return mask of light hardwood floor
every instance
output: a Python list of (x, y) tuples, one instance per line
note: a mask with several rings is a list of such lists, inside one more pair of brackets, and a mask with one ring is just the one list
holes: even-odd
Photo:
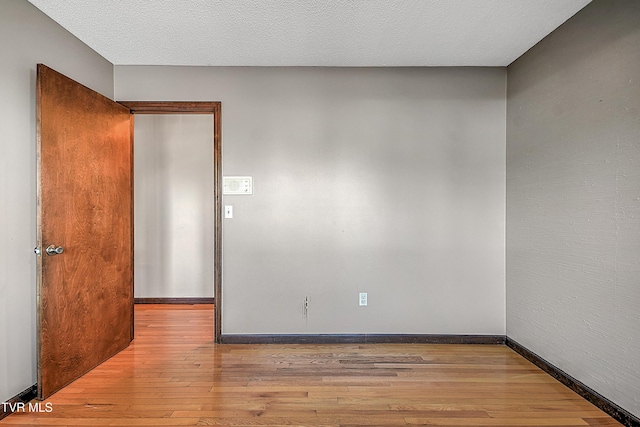
[(140, 305), (136, 307), (136, 337), (131, 346), (42, 403), (51, 405), (49, 413), (16, 413), (0, 421), (2, 427), (13, 425), (90, 426), (165, 426), (204, 425), (254, 426), (259, 425), (360, 426), (428, 425), (459, 426), (621, 426), (617, 422), (505, 346), (477, 345), (372, 344), (358, 345), (213, 345), (212, 306)]

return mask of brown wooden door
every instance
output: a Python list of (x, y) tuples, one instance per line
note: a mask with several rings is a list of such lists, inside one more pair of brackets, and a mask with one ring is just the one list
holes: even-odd
[[(133, 337), (133, 302), (132, 131), (133, 119), (128, 109), (39, 63), (37, 78), (38, 194), (38, 246), (41, 250), (38, 261), (38, 396), (46, 398), (129, 345)], [(61, 254), (48, 255), (45, 249), (51, 245), (64, 249)]]

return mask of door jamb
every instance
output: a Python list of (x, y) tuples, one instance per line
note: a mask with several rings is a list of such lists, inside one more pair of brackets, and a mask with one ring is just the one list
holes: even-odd
[(213, 137), (214, 149), (214, 296), (215, 300), (214, 309), (214, 341), (220, 344), (222, 327), (222, 198), (222, 164), (221, 117), (221, 102), (209, 102), (135, 101), (117, 101), (122, 105), (129, 109), (133, 115), (138, 114), (213, 114), (214, 124), (214, 133)]

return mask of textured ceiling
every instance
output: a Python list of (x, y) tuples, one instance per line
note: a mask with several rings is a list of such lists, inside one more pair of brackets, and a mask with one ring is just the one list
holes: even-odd
[(28, 0), (115, 65), (306, 66), (506, 66), (586, 5), (591, 0)]

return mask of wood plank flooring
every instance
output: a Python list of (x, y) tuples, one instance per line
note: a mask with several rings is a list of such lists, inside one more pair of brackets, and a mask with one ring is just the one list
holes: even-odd
[(621, 426), (617, 422), (505, 346), (473, 345), (379, 344), (353, 345), (213, 345), (213, 310), (211, 305), (138, 305), (136, 309), (136, 338), (130, 347), (40, 404), (43, 412), (28, 411), (16, 413), (0, 421), (0, 426), (175, 426), (198, 425), (238, 426), (396, 426), (419, 425), (452, 426)]

